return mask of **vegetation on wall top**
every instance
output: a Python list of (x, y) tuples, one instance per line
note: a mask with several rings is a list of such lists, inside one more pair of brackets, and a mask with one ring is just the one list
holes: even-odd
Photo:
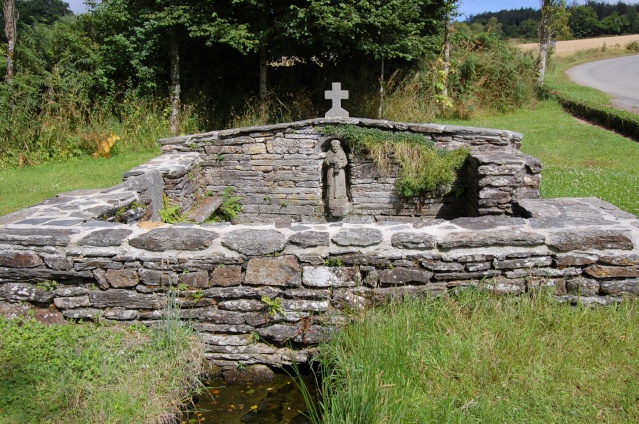
[(399, 176), (395, 184), (397, 192), (405, 197), (413, 197), (427, 191), (451, 189), (457, 179), (458, 173), (465, 161), (469, 152), (469, 148), (462, 148), (451, 150), (437, 149), (434, 143), (422, 135), (409, 133), (393, 133), (377, 129), (359, 127), (352, 125), (341, 125), (323, 127), (323, 131), (327, 136), (337, 137), (346, 141), (353, 152), (365, 153), (374, 161), (382, 175), (389, 175), (396, 160), (399, 164)]

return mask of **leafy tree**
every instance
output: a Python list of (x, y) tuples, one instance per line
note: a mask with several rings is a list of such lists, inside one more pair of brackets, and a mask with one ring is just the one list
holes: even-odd
[(26, 24), (31, 24), (35, 22), (52, 23), (61, 17), (71, 15), (73, 14), (69, 7), (68, 3), (61, 0), (16, 0), (16, 5), (19, 11), (21, 17), (21, 21)]
[(221, 15), (227, 11), (213, 1), (182, 0), (178, 1), (160, 0), (110, 0), (99, 4), (93, 3), (93, 26), (108, 59), (113, 58), (113, 72), (132, 71), (141, 83), (154, 87), (162, 65), (160, 58), (168, 56), (169, 63), (171, 112), (170, 117), (171, 131), (176, 134), (179, 130), (179, 116), (181, 87), (180, 70), (180, 47), (186, 39), (196, 39), (206, 45), (221, 43), (243, 52), (250, 50), (257, 42), (248, 31), (246, 25), (236, 23)]
[(294, 10), (305, 7), (305, 1), (301, 0), (293, 1), (271, 0), (233, 0), (231, 9), (233, 21), (244, 26), (251, 35), (251, 39), (255, 41), (249, 50), (259, 53), (259, 95), (263, 101), (267, 96), (267, 76), (269, 53), (278, 56), (290, 56), (292, 52), (291, 39), (287, 36), (291, 31), (291, 26)]
[(615, 35), (619, 35), (626, 32), (630, 26), (628, 20), (625, 15), (621, 17), (616, 11), (601, 20), (600, 26), (605, 34)]
[(534, 19), (527, 19), (520, 24), (519, 29), (519, 33), (521, 38), (528, 39), (533, 39), (537, 37), (538, 33), (538, 29), (539, 21)]
[(569, 33), (568, 20), (570, 15), (566, 8), (565, 0), (540, 0), (541, 10), (541, 18), (539, 26), (539, 32), (540, 48), (538, 70), (538, 78), (537, 82), (538, 86), (544, 85), (545, 74), (550, 45), (552, 39), (558, 36), (567, 36)]
[(537, 25), (535, 25), (534, 36), (527, 37), (527, 29), (523, 27), (524, 22), (532, 20), (538, 24), (540, 17), (540, 11), (532, 8), (521, 8), (519, 9), (504, 10), (496, 12), (490, 12), (469, 16), (466, 22), (471, 24), (474, 23), (479, 23), (483, 25), (488, 25), (489, 21), (494, 18), (502, 25), (503, 31), (505, 36), (514, 38), (537, 38)]
[(168, 35), (171, 85), (170, 94), (171, 109), (170, 124), (172, 133), (176, 135), (179, 130), (179, 119), (181, 84), (180, 79), (180, 40), (184, 32), (190, 37), (203, 39), (206, 44), (219, 43), (226, 43), (239, 50), (244, 51), (254, 45), (255, 41), (244, 24), (238, 25), (219, 16), (219, 9), (214, 8), (215, 2), (202, 2), (185, 0), (180, 2), (165, 0), (155, 1), (155, 10), (151, 10), (147, 16), (150, 20), (144, 24), (151, 31), (165, 31)]
[(383, 103), (383, 87), (385, 79), (385, 65), (387, 60), (392, 59), (414, 60), (425, 53), (436, 49), (433, 37), (441, 25), (444, 0), (350, 0), (339, 2), (328, 0), (309, 0), (308, 8), (294, 7), (296, 14), (291, 30), (297, 38), (309, 40), (323, 45), (326, 56), (339, 55), (343, 56), (359, 52), (380, 62), (380, 103)]
[(599, 22), (596, 13), (591, 7), (578, 5), (574, 4), (570, 9), (569, 25), (572, 33), (576, 38), (587, 38), (596, 36), (599, 32)]
[[(453, 29), (452, 24), (452, 18), (457, 16), (458, 2), (455, 0), (447, 0), (444, 5), (445, 14), (444, 29), (444, 66), (443, 75), (444, 77), (442, 95), (444, 99), (448, 99), (448, 83), (450, 71), (450, 57), (451, 37), (451, 33)], [(380, 118), (381, 116), (381, 105), (380, 107)]]

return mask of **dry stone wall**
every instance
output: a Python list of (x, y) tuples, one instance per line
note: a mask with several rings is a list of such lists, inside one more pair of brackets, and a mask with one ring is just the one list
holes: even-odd
[[(177, 297), (180, 318), (190, 322), (206, 343), (209, 360), (223, 368), (254, 364), (279, 365), (307, 360), (317, 343), (348, 321), (353, 311), (403, 295), (434, 296), (471, 286), (498, 294), (513, 295), (550, 288), (560, 301), (605, 304), (639, 294), (639, 219), (595, 198), (538, 200), (540, 162), (518, 151), (521, 135), (507, 131), (350, 119), (321, 119), (263, 127), (237, 129), (163, 140), (163, 155), (125, 174), (125, 182), (112, 188), (64, 193), (40, 204), (0, 218), (0, 313), (9, 316), (30, 312), (47, 321), (100, 320), (157, 325)], [(343, 123), (425, 134), (440, 147), (471, 146), (471, 155), (461, 176), (466, 181), (465, 195), (457, 197), (442, 193), (400, 201), (392, 189), (395, 178), (382, 176), (368, 159), (350, 155), (350, 188), (356, 219), (326, 223), (322, 195), (322, 165), (326, 140), (319, 129), (324, 125)], [(208, 191), (219, 191), (230, 185), (236, 186), (245, 206), (243, 220), (270, 221), (239, 224), (164, 224), (157, 222), (165, 194), (185, 212), (199, 208)]]
[(6, 217), (0, 230), (0, 312), (6, 315), (19, 314), (32, 307), (52, 319), (103, 320), (154, 325), (166, 314), (169, 296), (177, 296), (180, 317), (193, 325), (207, 345), (207, 357), (221, 368), (232, 368), (240, 364), (265, 364), (275, 366), (308, 359), (316, 344), (349, 319), (351, 313), (374, 303), (406, 295), (433, 296), (471, 286), (497, 294), (514, 295), (550, 287), (561, 301), (605, 304), (639, 294), (639, 219), (595, 198), (580, 199), (520, 200), (515, 205), (520, 217), (458, 218), (450, 221), (415, 219), (407, 222), (335, 223), (169, 225), (154, 223), (126, 224), (92, 220), (74, 223), (57, 220), (36, 223), (35, 218)]
[(450, 149), (466, 146), (472, 150), (467, 166), (460, 173), (457, 183), (461, 190), (449, 193), (445, 191), (428, 193), (414, 198), (402, 198), (393, 188), (400, 169), (396, 165), (387, 176), (381, 173), (370, 159), (360, 155), (349, 154), (350, 197), (354, 209), (350, 221), (370, 222), (392, 216), (416, 216), (446, 218), (497, 214), (512, 215), (511, 204), (514, 200), (539, 197), (541, 163), (519, 151), (522, 135), (515, 132), (477, 128), (424, 124), (412, 124), (354, 118), (323, 118), (283, 124), (227, 130), (161, 140), (164, 153), (200, 154), (198, 166), (204, 176), (207, 192), (220, 194), (226, 187), (235, 186), (242, 199), (243, 210), (239, 222), (286, 220), (295, 221), (324, 220), (327, 215), (323, 198), (324, 177), (322, 165), (328, 148), (328, 138), (320, 131), (324, 126), (345, 124), (382, 129), (391, 132), (408, 132), (422, 134), (439, 148)]

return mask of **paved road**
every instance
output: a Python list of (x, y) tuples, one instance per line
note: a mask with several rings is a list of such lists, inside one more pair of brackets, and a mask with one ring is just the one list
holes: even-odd
[(579, 84), (595, 88), (605, 92), (615, 97), (613, 102), (616, 106), (639, 113), (639, 55), (638, 55), (596, 61), (583, 64), (570, 69), (567, 73), (572, 80)]

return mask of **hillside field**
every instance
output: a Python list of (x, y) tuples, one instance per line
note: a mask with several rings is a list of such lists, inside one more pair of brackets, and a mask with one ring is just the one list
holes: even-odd
[[(619, 48), (624, 48), (629, 43), (633, 41), (639, 41), (639, 34), (630, 35), (607, 37), (603, 37), (587, 39), (561, 41), (557, 41), (555, 47), (554, 56), (561, 57), (568, 56), (576, 52), (602, 48), (604, 45), (608, 48), (612, 49)], [(517, 44), (516, 46), (525, 50), (535, 50), (539, 48), (539, 43), (527, 43), (525, 44)]]

